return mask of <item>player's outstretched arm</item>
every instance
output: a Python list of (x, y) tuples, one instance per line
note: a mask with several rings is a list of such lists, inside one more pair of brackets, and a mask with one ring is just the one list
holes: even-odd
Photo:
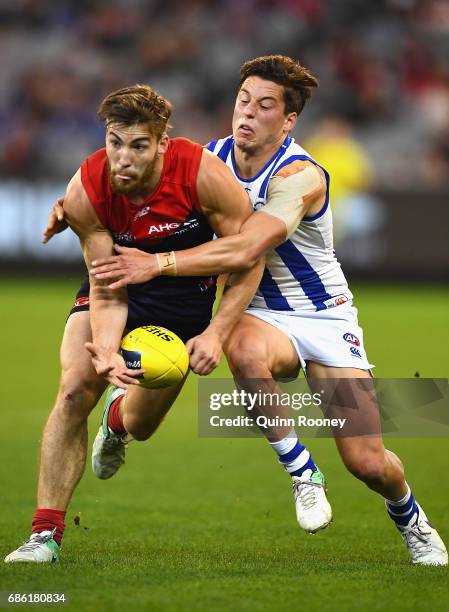
[[(109, 285), (112, 288), (119, 288), (131, 283), (142, 282), (160, 275), (210, 275), (252, 268), (267, 250), (274, 248), (286, 240), (297, 228), (302, 219), (308, 212), (321, 208), (326, 194), (326, 184), (323, 172), (310, 162), (294, 162), (283, 168), (270, 182), (265, 208), (249, 216), (240, 229), (239, 234), (227, 235), (216, 232), (221, 238), (191, 249), (163, 254), (157, 256), (144, 253), (135, 249), (120, 248), (118, 257), (94, 261), (91, 274), (100, 279), (121, 278)], [(205, 201), (204, 210), (208, 210), (208, 202), (212, 203), (210, 218), (211, 223), (218, 221), (227, 209), (232, 210), (232, 202), (239, 203), (247, 210), (247, 204), (242, 202), (243, 189), (238, 196), (230, 187), (226, 196), (227, 187), (226, 172), (232, 173), (226, 166), (225, 170), (221, 169), (221, 181), (214, 182), (212, 177), (201, 184), (199, 179), (198, 192), (202, 194)], [(219, 160), (215, 158), (217, 163), (224, 166)]]
[[(324, 202), (326, 191), (326, 182), (323, 172), (310, 162), (295, 161), (280, 170), (270, 181), (266, 203), (263, 209), (253, 214), (244, 222), (238, 235), (227, 236), (191, 249), (174, 253), (172, 266), (178, 275), (203, 275), (237, 271), (251, 268), (266, 252), (282, 243), (294, 233), (304, 216), (309, 212), (321, 207)], [(172, 274), (171, 270), (162, 268), (160, 274)]]
[[(127, 295), (126, 290), (112, 291), (101, 280), (92, 279), (90, 290), (90, 320), (92, 332), (92, 343), (86, 343), (86, 348), (91, 355), (94, 366), (98, 374), (106, 378), (110, 383), (124, 388), (129, 384), (139, 384), (136, 379), (137, 371), (129, 370), (119, 352), (120, 342), (126, 324), (128, 309)], [(112, 253), (113, 240), (108, 230), (102, 226), (86, 194), (78, 171), (68, 185), (64, 201), (65, 217), (67, 222), (79, 238), (86, 264), (96, 257), (103, 257)]]

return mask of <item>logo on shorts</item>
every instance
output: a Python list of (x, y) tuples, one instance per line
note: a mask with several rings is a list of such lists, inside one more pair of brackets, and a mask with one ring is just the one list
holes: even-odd
[(72, 309), (84, 306), (89, 306), (89, 296), (83, 296), (77, 298), (72, 308)]
[(355, 347), (353, 345), (350, 349), (351, 354), (359, 358), (361, 358), (362, 357), (359, 350)]
[(328, 299), (323, 302), (327, 309), (332, 308), (343, 304), (347, 302), (348, 301), (348, 297), (343, 294), (339, 294), (341, 295), (338, 295)]
[(346, 333), (343, 335), (343, 339), (347, 342), (356, 346), (360, 346), (360, 340), (354, 334), (350, 333)]

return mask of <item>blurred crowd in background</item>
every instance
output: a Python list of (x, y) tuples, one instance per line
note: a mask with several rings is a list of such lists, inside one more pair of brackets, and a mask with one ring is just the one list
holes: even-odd
[(172, 135), (183, 135), (204, 143), (214, 137), (228, 134), (240, 63), (259, 54), (280, 53), (293, 56), (313, 71), (321, 82), (301, 118), (295, 137), (326, 166), (350, 154), (354, 176), (341, 179), (368, 184), (375, 175), (376, 185), (397, 189), (419, 186), (439, 189), (448, 186), (449, 134), (449, 2), (442, 0), (63, 0), (0, 0), (0, 177), (67, 180), (85, 156), (103, 144), (103, 129), (95, 115), (98, 104), (109, 91), (134, 82), (148, 82), (175, 104)]

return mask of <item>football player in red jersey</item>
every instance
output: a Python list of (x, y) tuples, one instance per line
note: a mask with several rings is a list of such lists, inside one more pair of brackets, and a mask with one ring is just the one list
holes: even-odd
[[(262, 274), (262, 261), (250, 270), (235, 274), (216, 317), (210, 322), (215, 293), (215, 278), (197, 276), (184, 279), (173, 275), (154, 283), (136, 285), (136, 289), (110, 290), (104, 281), (84, 282), (66, 325), (61, 348), (61, 378), (56, 402), (45, 427), (42, 443), (37, 505), (30, 539), (6, 557), (7, 562), (50, 562), (58, 560), (66, 510), (74, 490), (84, 471), (87, 445), (87, 418), (108, 384), (114, 385), (107, 396), (105, 414), (95, 442), (93, 468), (99, 478), (109, 478), (123, 463), (128, 434), (140, 441), (151, 436), (181, 390), (182, 385), (153, 391), (139, 386), (137, 377), (141, 371), (128, 369), (118, 350), (124, 331), (146, 324), (161, 325), (174, 331), (186, 342), (198, 335), (209, 337), (208, 350), (197, 351), (194, 338), (188, 346), (195, 369), (199, 372), (215, 367), (220, 357), (222, 344), (253, 295)], [(168, 139), (167, 132), (172, 105), (149, 86), (136, 85), (112, 93), (100, 104), (99, 115), (106, 123), (106, 147), (88, 157), (68, 184), (64, 202), (67, 222), (78, 236), (86, 263), (112, 255), (114, 242), (136, 246), (151, 253), (160, 253), (161, 265), (173, 266), (171, 254), (174, 248), (189, 248), (212, 239), (213, 235), (224, 236), (237, 233), (251, 212), (249, 199), (224, 163), (195, 143), (183, 138)], [(127, 385), (126, 411), (121, 404)]]

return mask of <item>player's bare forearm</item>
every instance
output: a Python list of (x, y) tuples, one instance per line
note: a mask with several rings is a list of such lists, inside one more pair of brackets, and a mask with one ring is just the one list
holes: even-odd
[(265, 261), (262, 257), (251, 269), (233, 273), (228, 277), (222, 297), (216, 314), (205, 332), (212, 332), (218, 335), (222, 343), (226, 341), (228, 337), (243, 311), (247, 308), (253, 297), (259, 285), (263, 272)]
[(122, 336), (126, 326), (128, 311), (127, 293), (125, 289), (114, 291), (102, 286), (91, 284), (89, 300), (90, 308), (90, 320), (92, 332), (93, 343), (105, 350), (118, 352)]
[(286, 235), (286, 228), (282, 221), (263, 213), (254, 213), (243, 225), (240, 233), (217, 239), (193, 248), (172, 253), (155, 255), (146, 253), (138, 249), (114, 246), (119, 255), (93, 260), (90, 272), (92, 278), (108, 281), (110, 289), (118, 289), (130, 284), (136, 284), (148, 281), (160, 275), (197, 276), (208, 276), (224, 273), (230, 273), (253, 268), (266, 251), (283, 242)]
[(228, 277), (224, 292), (216, 315), (203, 333), (189, 340), (187, 346), (192, 371), (200, 375), (207, 375), (219, 364), (222, 353), (222, 347), (238, 320), (241, 314), (250, 302), (260, 281), (265, 260), (261, 259), (254, 267), (249, 270), (237, 272)]
[(216, 315), (203, 333), (189, 340), (187, 346), (190, 358), (190, 366), (193, 372), (202, 375), (207, 375), (219, 364), (222, 352), (222, 347), (238, 320), (241, 314), (250, 302), (260, 281), (265, 260), (261, 259), (252, 269), (234, 273), (229, 277)]
[(285, 225), (280, 221), (263, 213), (254, 213), (243, 225), (239, 234), (224, 237), (188, 250), (175, 251), (177, 274), (181, 276), (196, 275), (211, 275), (229, 272), (232, 273), (253, 268), (266, 251), (285, 241)]
[[(135, 379), (141, 372), (128, 369), (122, 357), (119, 353), (120, 341), (125, 328), (128, 310), (128, 302), (126, 289), (115, 292), (107, 287), (105, 282), (92, 279), (90, 291), (90, 319), (92, 334), (92, 342), (88, 342), (84, 345), (91, 355), (94, 368), (99, 376), (103, 376), (109, 383), (122, 387), (139, 382)], [(66, 220), (74, 232), (78, 235), (87, 268), (93, 259), (100, 257), (105, 257), (113, 253), (113, 242), (111, 234), (100, 222), (88, 198), (81, 181), (79, 170), (70, 182), (65, 197), (65, 206)]]

